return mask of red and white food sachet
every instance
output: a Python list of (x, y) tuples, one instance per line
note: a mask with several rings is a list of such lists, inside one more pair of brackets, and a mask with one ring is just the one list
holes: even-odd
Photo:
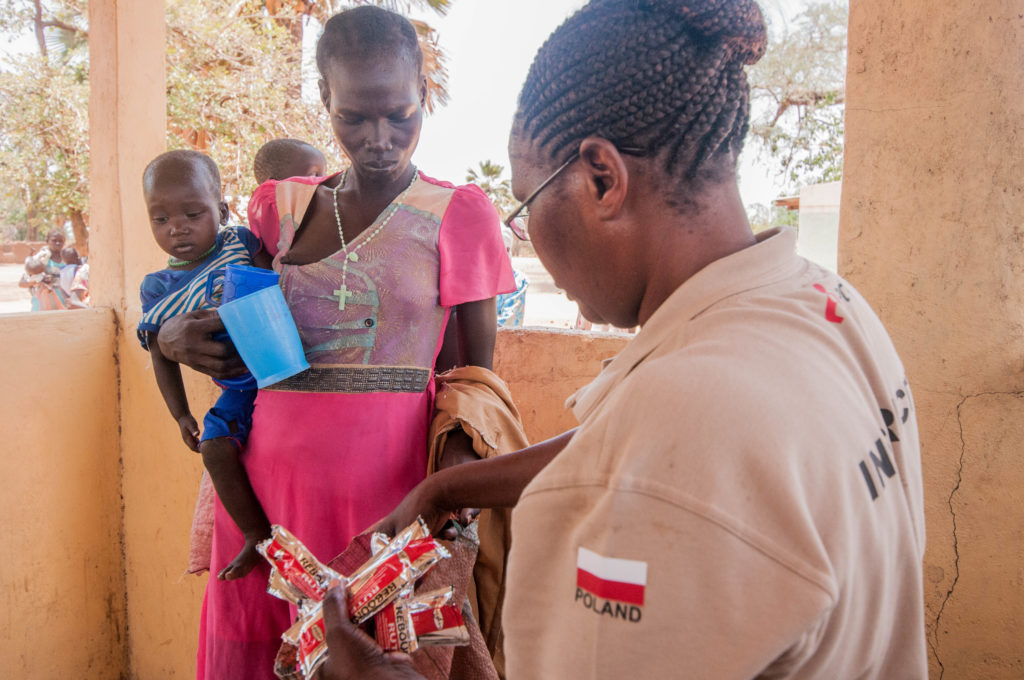
[(377, 642), (386, 651), (399, 651), (411, 653), (420, 647), (448, 645), (456, 646), (469, 644), (470, 638), (461, 611), (451, 603), (455, 588), (448, 587), (421, 594), (413, 594), (409, 591), (405, 591), (387, 607), (376, 615), (375, 620)]
[[(347, 578), (322, 563), (295, 537), (282, 527), (275, 525), (271, 538), (259, 544), (257, 549), (272, 565), (268, 592), (297, 606), (300, 614), (296, 622), (281, 637), (298, 648), (297, 658), (300, 670), (305, 678), (311, 678), (327, 656), (326, 635), (322, 613), (322, 602), (332, 582), (341, 583), (346, 589), (349, 618), (359, 625), (386, 609), (402, 592), (409, 596), (403, 600), (416, 601), (418, 609), (401, 608), (402, 621), (413, 636), (417, 613), (422, 620), (421, 626), (425, 634), (436, 636), (440, 631), (455, 631), (456, 635), (443, 635), (435, 639), (460, 639), (456, 631), (465, 629), (460, 612), (449, 603), (451, 591), (444, 602), (439, 602), (439, 590), (418, 598), (412, 594), (414, 584), (440, 560), (449, 557), (449, 553), (429, 532), (420, 518), (390, 541), (374, 536), (374, 555)], [(461, 642), (438, 642), (431, 644), (465, 644)], [(403, 645), (415, 649), (416, 641)]]

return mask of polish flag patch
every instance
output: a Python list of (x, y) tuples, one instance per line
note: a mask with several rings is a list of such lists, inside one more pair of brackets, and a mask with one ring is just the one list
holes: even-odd
[(579, 546), (577, 560), (577, 588), (587, 591), (599, 598), (643, 606), (645, 590), (647, 575), (647, 562), (606, 557)]

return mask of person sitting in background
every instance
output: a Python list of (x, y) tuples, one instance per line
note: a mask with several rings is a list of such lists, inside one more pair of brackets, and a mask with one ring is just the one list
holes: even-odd
[(25, 261), (25, 271), (19, 282), (19, 287), (29, 289), (32, 297), (32, 311), (46, 311), (66, 309), (69, 305), (59, 282), (60, 273), (64, 266), (62, 252), (66, 239), (63, 230), (55, 228), (48, 233), (46, 244)]
[(282, 180), (298, 176), (323, 176), (326, 171), (326, 159), (320, 151), (308, 143), (295, 139), (284, 138), (272, 140), (265, 144), (258, 150), (254, 160), (253, 172), (258, 185), (270, 180)]

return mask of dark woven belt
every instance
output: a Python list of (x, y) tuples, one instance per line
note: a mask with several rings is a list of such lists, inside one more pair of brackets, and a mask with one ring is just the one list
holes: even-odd
[(274, 384), (265, 389), (281, 391), (335, 393), (359, 393), (382, 392), (411, 393), (423, 392), (427, 387), (431, 375), (428, 369), (409, 367), (318, 367), (314, 366), (296, 375)]

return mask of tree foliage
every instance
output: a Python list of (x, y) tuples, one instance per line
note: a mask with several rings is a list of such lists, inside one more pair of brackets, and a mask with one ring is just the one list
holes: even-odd
[(775, 205), (769, 206), (761, 204), (754, 204), (748, 207), (748, 218), (753, 232), (756, 233), (779, 226), (787, 226), (796, 228), (799, 226), (798, 211)]
[[(279, 136), (303, 139), (323, 150), (332, 168), (343, 164), (321, 103), (302, 98), (302, 31), (310, 18), (322, 22), (336, 12), (355, 4), (378, 4), (400, 12), (418, 8), (445, 14), (452, 0), (355, 0), (237, 0), (222, 3), (203, 0), (167, 0), (167, 59), (166, 63), (168, 148), (191, 148), (210, 154), (221, 170), (226, 198), (236, 216), (244, 215), (244, 201), (255, 186), (251, 163), (260, 145)], [(33, 235), (69, 220), (75, 225), (76, 241), (84, 248), (88, 215), (88, 33), (86, 0), (11, 0), (0, 7), (0, 29), (9, 35), (35, 35), (36, 52), (7, 58), (0, 69), (0, 205), (5, 209), (4, 222), (18, 222)], [(447, 100), (445, 63), (434, 30), (423, 21), (414, 21), (421, 39), (430, 88), (429, 106), (440, 106)]]
[(846, 54), (848, 9), (844, 0), (818, 0), (807, 5), (791, 26), (773, 27), (767, 54), (749, 70), (753, 110), (751, 135), (776, 166), (778, 175), (793, 189), (803, 185), (840, 179), (842, 173)]
[(83, 20), (85, 8), (84, 0), (47, 4), (38, 0), (19, 4), (9, 3), (0, 8), (0, 31), (10, 34), (34, 35), (37, 49), (33, 52), (5, 57), (0, 64), (0, 204), (7, 209), (1, 221), (13, 229), (16, 237), (36, 239), (53, 227), (71, 220), (79, 245), (84, 241), (88, 203), (88, 82), (85, 49), (87, 34)]
[(517, 205), (511, 189), (511, 179), (502, 179), (505, 170), (504, 166), (485, 159), (479, 163), (477, 168), (467, 168), (466, 181), (475, 184), (480, 187), (497, 209), (502, 218), (508, 215)]
[(220, 167), (226, 200), (235, 216), (244, 216), (245, 200), (256, 184), (251, 170), (256, 151), (267, 141), (285, 136), (305, 140), (323, 151), (334, 168), (341, 163), (321, 104), (302, 99), (297, 76), (299, 65), (281, 56), (281, 45), (288, 45), (292, 39), (289, 29), (291, 21), (300, 21), (296, 15), (273, 18), (259, 11), (227, 17), (221, 4), (200, 0), (178, 0), (167, 5), (167, 96), (168, 148), (192, 148), (210, 155)]

